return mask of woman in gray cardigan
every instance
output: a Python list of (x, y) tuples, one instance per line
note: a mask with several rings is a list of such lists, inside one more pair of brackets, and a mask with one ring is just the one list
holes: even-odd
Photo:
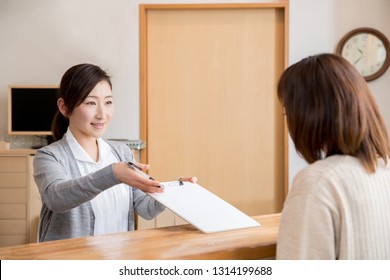
[[(107, 73), (97, 66), (89, 64), (78, 64), (67, 70), (61, 80), (57, 104), (59, 109), (53, 121), (52, 131), (55, 142), (37, 151), (34, 160), (34, 178), (39, 190), (43, 204), (40, 216), (39, 241), (45, 241), (72, 238), (134, 230), (134, 215), (135, 211), (145, 219), (151, 219), (164, 210), (163, 206), (144, 192), (163, 192), (158, 182), (144, 177), (127, 166), (128, 161), (134, 162), (134, 158), (130, 149), (123, 143), (103, 140), (102, 136), (111, 120), (114, 111), (111, 80)], [(148, 166), (140, 163), (136, 163), (140, 169), (146, 170)], [(196, 181), (196, 178), (185, 178), (184, 180)]]

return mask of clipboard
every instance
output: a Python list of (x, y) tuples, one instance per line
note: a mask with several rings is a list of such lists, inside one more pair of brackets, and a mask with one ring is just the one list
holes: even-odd
[(211, 233), (248, 228), (261, 226), (262, 225), (235, 207), (198, 184), (189, 182), (175, 181), (171, 182), (164, 182), (160, 184), (165, 188), (164, 193), (147, 193), (149, 195), (186, 221), (191, 224), (204, 233)]

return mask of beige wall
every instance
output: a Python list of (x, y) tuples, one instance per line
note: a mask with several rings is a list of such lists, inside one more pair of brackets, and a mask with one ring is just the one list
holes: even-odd
[[(58, 84), (64, 70), (77, 63), (86, 62), (99, 64), (113, 76), (114, 92), (116, 103), (116, 115), (107, 136), (111, 138), (120, 138), (139, 139), (139, 63), (138, 4), (143, 3), (235, 3), (265, 2), (249, 0), (217, 0), (213, 1), (201, 0), (166, 1), (148, 0), (33, 0), (0, 0), (0, 140), (14, 141), (16, 138), (7, 135), (7, 84)], [(290, 62), (294, 63), (305, 56), (321, 52), (333, 52), (340, 38), (351, 29), (362, 26), (369, 26), (380, 30), (390, 39), (390, 0), (290, 0)], [(387, 89), (390, 82), (390, 70), (378, 80), (371, 82), (370, 86), (379, 102), (388, 123), (390, 124), (390, 111), (384, 110), (390, 103), (390, 95)], [(305, 165), (291, 147), (290, 152), (290, 179)]]

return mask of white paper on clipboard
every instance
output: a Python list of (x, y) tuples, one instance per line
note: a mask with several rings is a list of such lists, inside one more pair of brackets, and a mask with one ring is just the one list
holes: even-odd
[(195, 183), (183, 182), (183, 185), (174, 184), (170, 182), (162, 183), (165, 187), (164, 193), (158, 193), (148, 194), (173, 212), (204, 233), (211, 233), (238, 229), (261, 226), (259, 223), (241, 211), (203, 187)]

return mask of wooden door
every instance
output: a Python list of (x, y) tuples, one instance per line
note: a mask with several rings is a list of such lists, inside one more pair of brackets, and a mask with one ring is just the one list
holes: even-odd
[[(151, 165), (149, 173), (161, 181), (170, 181), (182, 176), (197, 176), (200, 184), (249, 215), (253, 215), (280, 212), (284, 199), (284, 189), (287, 181), (286, 158), (286, 136), (282, 109), (277, 99), (276, 92), (277, 81), (286, 64), (286, 34), (287, 2), (268, 4), (214, 5), (143, 5), (140, 10), (141, 42), (141, 137), (146, 143), (146, 149), (141, 152), (141, 161)], [(163, 226), (184, 223), (181, 219), (166, 211), (150, 224), (140, 219), (140, 227)]]

